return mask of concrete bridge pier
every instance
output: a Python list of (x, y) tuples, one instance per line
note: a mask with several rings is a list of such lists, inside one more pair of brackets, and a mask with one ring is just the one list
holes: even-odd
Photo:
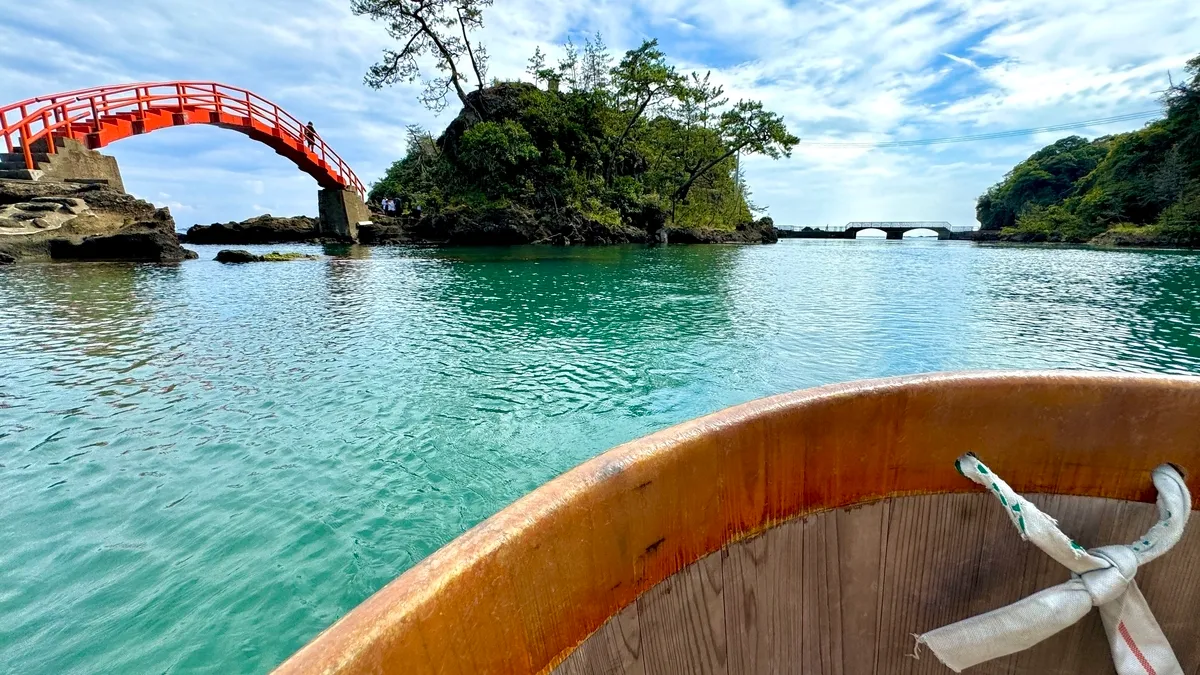
[(322, 234), (354, 242), (358, 240), (358, 223), (371, 221), (371, 212), (354, 189), (323, 188), (319, 192), (318, 198), (319, 206), (319, 229)]
[(905, 231), (897, 229), (885, 229), (886, 240), (902, 240)]

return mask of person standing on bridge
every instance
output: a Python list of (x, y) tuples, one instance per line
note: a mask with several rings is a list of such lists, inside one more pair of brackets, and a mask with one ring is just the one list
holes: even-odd
[(309, 149), (315, 152), (316, 135), (315, 128), (312, 122), (310, 120), (304, 129), (305, 139)]

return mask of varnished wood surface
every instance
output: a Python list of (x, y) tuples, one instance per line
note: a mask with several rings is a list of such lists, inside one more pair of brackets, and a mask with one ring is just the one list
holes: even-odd
[[(1018, 491), (1154, 501), (1150, 469), (1169, 460), (1188, 470), (1192, 492), (1200, 486), (1200, 378), (1068, 374), (1055, 372), (942, 374), (862, 382), (801, 391), (745, 404), (659, 432), (609, 451), (537, 489), (410, 569), (331, 627), (280, 667), (279, 673), (467, 673), (539, 673), (554, 668), (612, 616), (638, 602), (637, 624), (644, 629), (641, 605), (660, 592), (658, 584), (707, 555), (792, 518), (895, 496), (973, 492), (979, 489), (952, 469), (954, 458), (974, 450)], [(801, 530), (803, 550), (826, 548), (823, 576), (795, 580), (807, 598), (800, 621), (825, 622), (842, 638), (852, 633), (886, 641), (892, 625), (954, 615), (964, 588), (954, 588), (918, 615), (912, 604), (890, 599), (874, 625), (859, 618), (870, 611), (871, 595), (861, 584), (837, 603), (827, 593), (873, 570), (869, 543)], [(686, 630), (673, 636), (629, 630), (609, 647), (628, 657), (635, 634), (643, 667), (711, 637), (704, 666), (728, 673), (732, 663), (727, 636), (715, 637), (716, 626), (729, 619), (724, 560), (689, 570), (678, 580), (704, 612), (686, 616)], [(867, 655), (843, 641), (820, 642), (803, 633), (794, 653), (757, 650), (752, 658), (738, 645), (735, 658), (774, 659), (820, 672), (830, 664), (866, 661)], [(917, 513), (901, 513), (879, 524), (884, 536), (935, 536)], [(928, 561), (915, 553), (883, 565), (889, 575), (930, 575)], [(657, 607), (649, 615), (656, 626), (685, 620)], [(1025, 580), (1057, 572), (1031, 558)], [(752, 612), (782, 613), (778, 606), (754, 604)], [(884, 584), (879, 588), (899, 592), (901, 584)], [(841, 560), (845, 546), (858, 554)]]
[[(746, 675), (794, 674), (799, 675), (943, 675), (952, 673), (926, 651), (913, 659), (913, 635), (1002, 606), (1036, 591), (1066, 581), (1070, 573), (1020, 537), (991, 494), (902, 497), (852, 509), (825, 512), (791, 521), (705, 557), (662, 582), (592, 635), (554, 671), (556, 675), (671, 675), (677, 673)], [(1200, 531), (1192, 527), (1174, 550), (1138, 571), (1137, 581), (1188, 674), (1200, 673)], [(1095, 610), (1085, 620), (1028, 651), (981, 665), (971, 670), (972, 675), (1102, 675), (1115, 673), (1099, 615)], [(1033, 495), (1032, 502), (1059, 518), (1062, 528), (1086, 546), (1133, 542), (1155, 522), (1155, 506), (1089, 497)]]

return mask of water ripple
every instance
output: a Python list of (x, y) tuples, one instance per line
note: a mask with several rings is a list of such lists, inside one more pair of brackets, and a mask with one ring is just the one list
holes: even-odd
[(0, 568), (0, 661), (26, 673), (151, 672), (263, 673), (379, 587), (456, 535), (553, 476), (612, 445), (676, 422), (763, 395), (848, 379), (961, 368), (1068, 368), (1193, 373), (1200, 367), (1200, 257), (1174, 253), (975, 246), (953, 242), (786, 242), (776, 246), (431, 251), (395, 248), (279, 265), (226, 266), (210, 262), (215, 250), (203, 247), (200, 260), (176, 266), (104, 264), (25, 265), (0, 268)]

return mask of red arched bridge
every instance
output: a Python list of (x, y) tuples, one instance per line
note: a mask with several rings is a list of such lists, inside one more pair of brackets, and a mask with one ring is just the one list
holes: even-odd
[(95, 150), (118, 140), (167, 127), (195, 124), (206, 124), (237, 131), (265, 144), (292, 161), (324, 188), (353, 189), (361, 195), (366, 194), (363, 185), (340, 156), (316, 132), (308, 133), (305, 124), (272, 102), (244, 89), (213, 82), (162, 82), (102, 86), (29, 99), (0, 108), (0, 130), (9, 154), (20, 148), (28, 169), (35, 169), (33, 150), (43, 146), (50, 155), (55, 152), (54, 138), (71, 138)]
[[(267, 99), (244, 89), (214, 82), (180, 81), (110, 85), (38, 97), (0, 107), (0, 132), (10, 157), (31, 173), (62, 150), (65, 140), (75, 141), (95, 150), (118, 140), (167, 127), (206, 124), (237, 131), (272, 148), (315, 179), (323, 190), (320, 196), (321, 218), (326, 221), (327, 209), (348, 211), (334, 220), (349, 221), (335, 229), (346, 229), (353, 237), (356, 221), (369, 219), (361, 201), (365, 196), (365, 187), (342, 158), (312, 128)], [(357, 194), (356, 204), (347, 204), (345, 192)]]

